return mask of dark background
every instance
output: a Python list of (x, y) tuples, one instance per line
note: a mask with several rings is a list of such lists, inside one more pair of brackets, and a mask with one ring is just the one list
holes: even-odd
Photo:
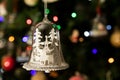
[[(113, 33), (116, 25), (119, 31), (120, 21), (120, 1), (118, 0), (105, 0), (105, 2), (100, 4), (100, 8), (102, 16), (106, 19), (105, 25), (111, 25), (113, 29), (109, 30), (108, 29), (108, 34), (106, 36), (102, 37), (95, 38), (91, 37), (85, 37), (84, 35), (84, 31), (90, 31), (92, 28), (92, 21), (96, 16), (97, 14), (96, 9), (98, 6), (98, 0), (69, 0), (59, 0), (59, 1), (52, 3), (48, 3), (48, 7), (50, 11), (48, 15), (48, 19), (53, 22), (53, 16), (56, 15), (58, 16), (59, 20), (54, 23), (61, 25), (60, 33), (62, 49), (65, 60), (70, 66), (67, 70), (57, 71), (58, 76), (55, 78), (49, 75), (50, 74), (44, 74), (47, 76), (48, 80), (69, 80), (69, 78), (73, 75), (74, 75), (75, 71), (79, 71), (79, 72), (88, 76), (89, 80), (107, 80), (106, 75), (107, 71), (111, 70), (111, 80), (119, 80), (120, 78), (120, 47), (115, 47), (111, 44), (110, 39), (110, 37)], [(22, 37), (26, 35), (30, 30), (32, 25), (34, 25), (39, 22), (41, 22), (44, 16), (44, 5), (42, 1), (40, 0), (38, 1), (37, 5), (33, 6), (32, 7), (25, 4), (23, 0), (18, 0), (17, 4), (12, 0), (6, 0), (7, 2), (6, 8), (8, 13), (4, 18), (6, 19), (2, 22), (0, 22), (0, 29), (5, 32), (4, 33), (4, 39), (7, 40), (10, 35), (14, 36), (15, 38), (14, 44), (14, 48), (10, 51), (15, 62), (15, 66), (12, 70), (8, 71), (1, 72), (1, 73), (3, 80), (30, 80), (31, 76), (30, 72), (23, 69), (22, 68), (21, 62), (17, 62), (16, 60), (17, 48), (18, 46), (22, 48), (22, 51), (26, 51), (25, 50), (28, 45), (25, 43), (21, 41)], [(73, 43), (69, 38), (72, 33), (73, 29), (77, 29), (80, 33), (79, 37), (83, 37), (85, 41), (81, 42)], [(12, 13), (14, 12), (14, 8), (16, 9), (15, 14), (16, 12), (16, 16), (13, 23), (8, 23), (8, 16)], [(0, 49), (0, 54), (1, 60), (4, 55), (6, 55), (9, 51), (7, 48), (9, 46), (5, 46), (5, 47)], [(36, 20), (35, 24), (27, 25), (25, 20), (29, 18), (33, 20), (33, 22)], [(111, 64), (109, 63), (108, 62), (108, 58), (111, 58), (109, 57), (114, 57), (115, 62)], [(95, 47), (98, 51), (96, 55), (92, 54), (91, 50)], [(72, 19), (71, 15), (72, 11), (77, 13), (77, 17)], [(14, 75), (17, 74), (15, 72), (18, 68), (20, 72), (19, 76)], [(39, 14), (37, 17), (34, 15), (38, 13)], [(1, 3), (3, 1), (1, 0), (0, 0)]]

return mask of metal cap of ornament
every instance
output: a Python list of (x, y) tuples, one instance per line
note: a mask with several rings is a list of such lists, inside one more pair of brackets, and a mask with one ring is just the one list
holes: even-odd
[[(48, 72), (52, 71), (61, 70), (68, 68), (69, 65), (65, 62), (63, 57), (61, 48), (60, 39), (59, 31), (56, 25), (51, 22), (47, 19), (47, 16), (45, 12), (45, 16), (42, 22), (40, 22), (36, 25), (35, 26), (33, 30), (32, 45), (32, 49), (29, 61), (26, 63), (24, 63), (23, 68), (25, 68), (27, 70), (32, 70), (43, 71)], [(45, 8), (46, 10), (46, 7)]]

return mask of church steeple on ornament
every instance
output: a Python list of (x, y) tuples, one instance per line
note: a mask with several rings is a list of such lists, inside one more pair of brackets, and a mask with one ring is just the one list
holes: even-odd
[(52, 71), (61, 70), (68, 68), (69, 65), (66, 63), (63, 57), (62, 52), (61, 46), (60, 39), (59, 31), (56, 25), (50, 21), (48, 20), (46, 11), (47, 9), (47, 4), (46, 2), (44, 7), (45, 9), (45, 13), (43, 21), (38, 23), (39, 24), (35, 25), (32, 33), (32, 50), (31, 52), (29, 61), (23, 64), (23, 68), (25, 68), (27, 70), (32, 70), (43, 71), (48, 72)]

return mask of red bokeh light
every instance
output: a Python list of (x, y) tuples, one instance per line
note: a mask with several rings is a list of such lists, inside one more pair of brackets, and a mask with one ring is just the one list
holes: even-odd
[(26, 24), (31, 25), (32, 24), (32, 20), (31, 19), (27, 19), (26, 22)]
[(54, 22), (57, 22), (58, 21), (58, 17), (56, 16), (54, 16), (53, 19)]

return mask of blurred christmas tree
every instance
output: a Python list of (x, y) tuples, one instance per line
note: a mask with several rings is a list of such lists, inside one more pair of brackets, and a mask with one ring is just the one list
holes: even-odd
[[(83, 74), (87, 75), (88, 79), (91, 80), (119, 80), (120, 74), (120, 68), (119, 70), (120, 64), (120, 58), (119, 60), (120, 52), (120, 48), (119, 43), (120, 45), (119, 37), (120, 33), (120, 21), (119, 15), (120, 13), (120, 8), (119, 1), (117, 0), (63, 0), (48, 0), (49, 15), (48, 17), (50, 21), (52, 21), (60, 26), (61, 26), (60, 35), (61, 33), (61, 41), (63, 53), (65, 60), (69, 63), (70, 67), (68, 69), (60, 71), (52, 72), (48, 74), (43, 74), (40, 76), (45, 76), (50, 80), (69, 80), (71, 76), (73, 76), (76, 71), (81, 72), (79, 73)], [(34, 25), (42, 20), (44, 16), (44, 8), (43, 1), (45, 0), (0, 0), (0, 59), (1, 63), (0, 70), (0, 80), (30, 80), (33, 75), (33, 71), (25, 71), (22, 67), (22, 63), (27, 61), (29, 58), (30, 53), (31, 49), (31, 31)], [(106, 20), (104, 27), (108, 32), (108, 34), (104, 36), (96, 37), (91, 37), (90, 31), (92, 30), (93, 25), (92, 21), (97, 15), (96, 10), (101, 12), (101, 14)], [(103, 24), (101, 25), (100, 23), (99, 27), (97, 26), (96, 26), (99, 30), (103, 31)], [(117, 30), (118, 32), (114, 35), (116, 29), (115, 26), (117, 26)], [(114, 36), (111, 41), (110, 42), (110, 38), (112, 35)], [(99, 3), (99, 9), (98, 6), (98, 1)], [(103, 19), (102, 22), (104, 22)]]

